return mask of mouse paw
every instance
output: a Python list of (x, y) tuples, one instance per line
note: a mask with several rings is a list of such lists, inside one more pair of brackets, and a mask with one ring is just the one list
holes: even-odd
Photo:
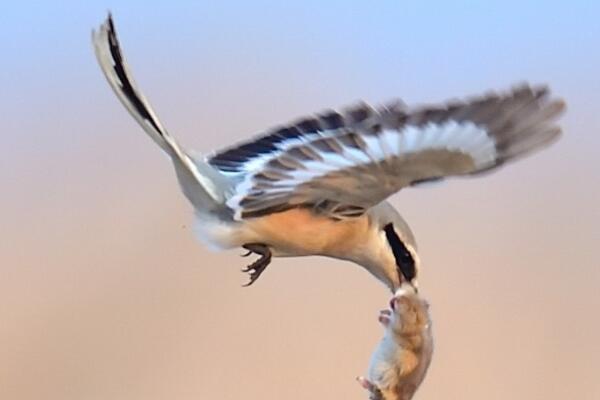
[(373, 383), (363, 376), (360, 376), (356, 378), (357, 382), (365, 389), (369, 392), (369, 399), (372, 400), (383, 400), (382, 393), (380, 389)]
[(375, 385), (366, 378), (363, 376), (358, 376), (356, 379), (359, 384), (365, 389), (371, 391), (371, 392), (377, 389)]
[(391, 317), (392, 313), (391, 311), (386, 309), (387, 310), (381, 310), (379, 316), (378, 315), (378, 320), (384, 327), (388, 327), (391, 321)]

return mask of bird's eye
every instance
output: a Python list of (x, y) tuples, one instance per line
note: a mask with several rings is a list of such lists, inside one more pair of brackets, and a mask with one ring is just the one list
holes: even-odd
[(411, 254), (397, 234), (392, 223), (385, 225), (384, 230), (388, 243), (389, 243), (396, 261), (397, 268), (406, 281), (411, 282), (416, 276), (416, 268), (414, 259)]

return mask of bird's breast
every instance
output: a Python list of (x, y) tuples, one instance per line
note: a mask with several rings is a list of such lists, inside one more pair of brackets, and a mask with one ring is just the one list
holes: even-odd
[(275, 256), (293, 256), (322, 255), (345, 259), (366, 243), (366, 237), (369, 233), (369, 220), (367, 215), (352, 219), (339, 221), (317, 214), (306, 208), (294, 208), (286, 211), (248, 220), (247, 227), (252, 230), (258, 240), (272, 248)]

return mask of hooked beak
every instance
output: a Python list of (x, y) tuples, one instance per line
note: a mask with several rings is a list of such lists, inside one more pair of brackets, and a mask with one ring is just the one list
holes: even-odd
[(418, 294), (419, 288), (418, 282), (416, 278), (410, 281), (406, 279), (401, 279), (398, 285), (394, 284), (392, 284), (390, 288), (393, 294), (394, 293), (395, 293), (402, 288), (407, 286), (411, 288), (414, 292)]
[(407, 284), (411, 286), (415, 293), (416, 294), (418, 294), (419, 290), (418, 285), (418, 283), (416, 279), (412, 279), (414, 280), (407, 282)]

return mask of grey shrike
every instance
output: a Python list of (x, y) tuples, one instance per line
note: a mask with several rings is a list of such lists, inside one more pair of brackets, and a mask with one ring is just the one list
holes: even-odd
[(364, 267), (394, 292), (405, 281), (416, 285), (419, 263), (414, 237), (408, 225), (386, 199), (403, 188), (451, 176), (479, 175), (549, 144), (559, 137), (560, 129), (554, 122), (564, 108), (563, 100), (550, 98), (548, 88), (523, 85), (504, 93), (488, 93), (481, 97), (451, 101), (444, 104), (408, 108), (400, 102), (377, 108), (361, 104), (341, 112), (330, 110), (269, 131), (262, 135), (204, 157), (195, 156), (182, 147), (165, 129), (150, 105), (135, 83), (123, 57), (111, 15), (93, 34), (93, 43), (99, 64), (116, 95), (149, 136), (170, 156), (183, 192), (195, 209), (197, 235), (206, 245), (221, 249), (240, 247), (261, 257), (243, 270), (249, 274), (249, 285), (257, 279), (274, 257), (319, 255), (352, 261)]

